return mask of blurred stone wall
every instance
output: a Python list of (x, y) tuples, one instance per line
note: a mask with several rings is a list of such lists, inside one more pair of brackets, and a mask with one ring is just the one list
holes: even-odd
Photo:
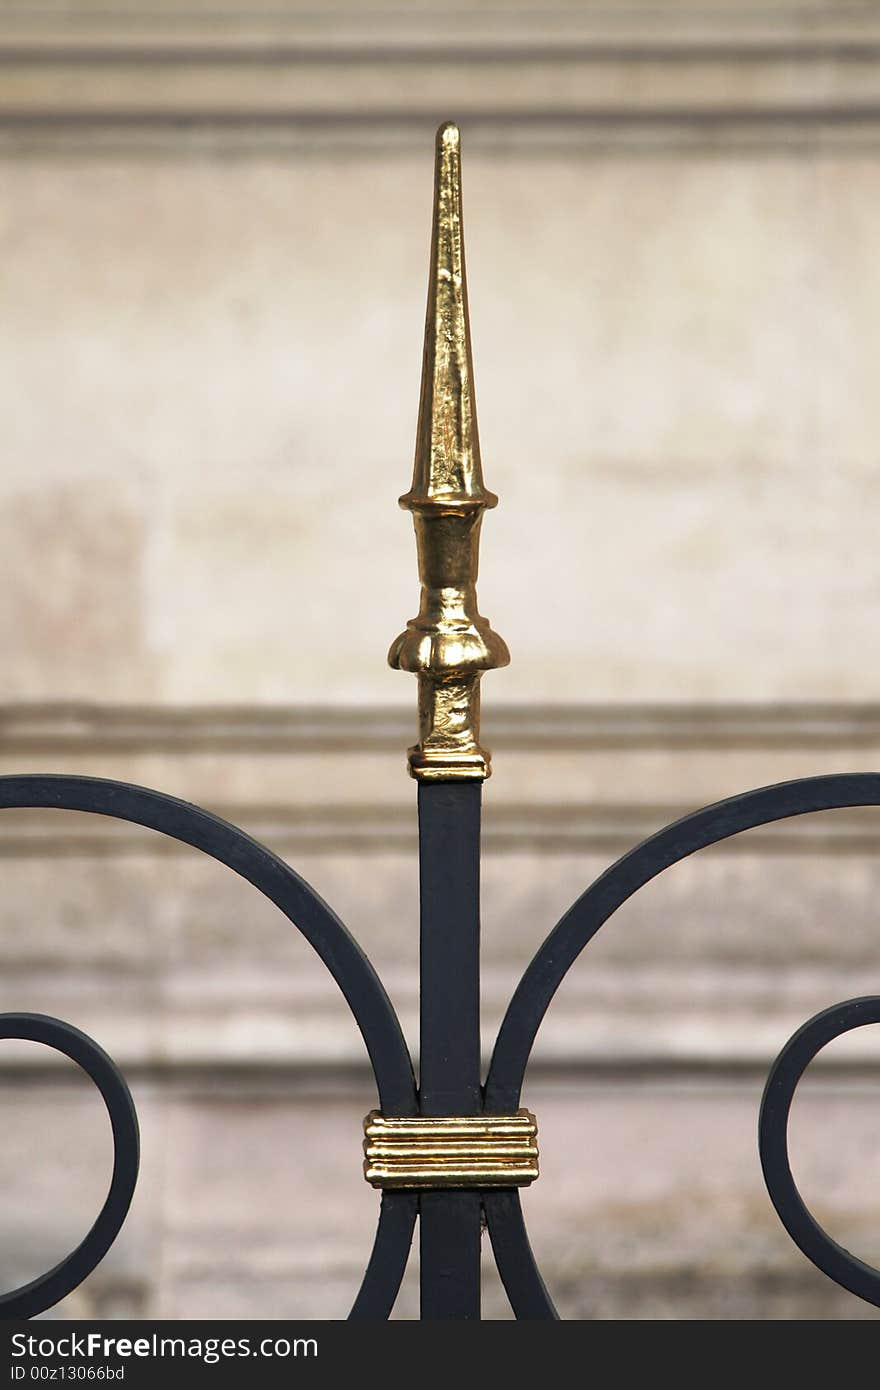
[[(487, 1050), (511, 989), (543, 934), (608, 861), (671, 818), (718, 796), (794, 775), (875, 767), (880, 736), (877, 557), (880, 144), (880, 18), (872, 4), (511, 4), (239, 8), (211, 0), (60, 4), (0, 5), (3, 469), (0, 478), (1, 770), (79, 771), (134, 780), (215, 808), (282, 852), (343, 917), (376, 962), (413, 1040), (417, 1013), (415, 804), (402, 759), (414, 725), (415, 684), (384, 666), (386, 647), (417, 604), (412, 528), (394, 502), (410, 481), (431, 209), (432, 130), (443, 117), (462, 123), (470, 295), (485, 476), (502, 501), (485, 524), (480, 598), (514, 660), (484, 681), (484, 720), (496, 767), (485, 796), (484, 999)], [(2, 1008), (54, 1012), (91, 1032), (127, 1070), (142, 1117), (144, 1171), (130, 1220), (108, 1260), (60, 1310), (66, 1316), (343, 1316), (368, 1253), (377, 1203), (359, 1175), (360, 1120), (375, 1100), (358, 1035), (332, 983), (280, 914), (226, 870), (136, 829), (48, 811), (2, 817)], [(877, 988), (878, 823), (873, 813), (842, 813), (774, 827), (678, 867), (626, 905), (574, 968), (541, 1033), (525, 1098), (541, 1121), (543, 1178), (525, 1198), (533, 1242), (564, 1315), (575, 1317), (856, 1317), (871, 1314), (806, 1265), (776, 1221), (761, 1183), (754, 1137), (766, 1066), (793, 1029), (820, 1006)], [(100, 1203), (109, 1171), (109, 1137), (90, 1089), (33, 1047), (0, 1054), (0, 1276), (7, 1286), (33, 1276), (77, 1241)], [(880, 1259), (878, 1044), (867, 1029), (817, 1065), (796, 1108), (792, 1148), (805, 1195), (839, 1241)], [(501, 1290), (487, 1269), (486, 1316), (505, 1316)], [(398, 1311), (417, 1308), (411, 1276)]]

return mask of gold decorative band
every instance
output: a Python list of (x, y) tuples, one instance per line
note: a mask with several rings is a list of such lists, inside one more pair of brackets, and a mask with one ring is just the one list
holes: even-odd
[(440, 1117), (387, 1117), (374, 1110), (364, 1120), (364, 1177), (374, 1187), (386, 1189), (521, 1187), (532, 1183), (539, 1175), (536, 1119), (529, 1111), (523, 1109), (510, 1116), (491, 1115)]

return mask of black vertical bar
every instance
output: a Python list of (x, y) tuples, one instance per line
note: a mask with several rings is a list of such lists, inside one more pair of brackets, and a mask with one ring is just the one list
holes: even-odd
[[(481, 1111), (480, 1071), (479, 874), (481, 782), (418, 784), (420, 856), (420, 973), (421, 995), (420, 1056), (420, 1108), (423, 1115), (474, 1115)], [(420, 1208), (421, 1317), (430, 1320), (476, 1320), (480, 1318), (480, 1194), (476, 1191), (423, 1192)]]

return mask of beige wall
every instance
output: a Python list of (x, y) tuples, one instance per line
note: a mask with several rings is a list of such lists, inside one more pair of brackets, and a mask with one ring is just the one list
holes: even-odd
[[(484, 683), (485, 725), (497, 756), (486, 798), (484, 897), (486, 1045), (535, 943), (609, 859), (684, 809), (780, 777), (877, 766), (879, 661), (872, 638), (880, 591), (876, 538), (880, 397), (877, 392), (880, 29), (873, 5), (509, 5), (283, 8), (258, 14), (214, 4), (80, 4), (0, 8), (0, 217), (4, 441), (0, 501), (3, 770), (77, 770), (135, 779), (217, 808), (280, 850), (336, 908), (374, 957), (413, 1038), (416, 1014), (414, 794), (401, 763), (414, 719), (414, 683), (385, 667), (386, 647), (417, 604), (412, 526), (394, 503), (408, 483), (416, 412), (430, 212), (432, 127), (445, 116), (461, 120), (472, 321), (485, 476), (502, 501), (485, 524), (480, 599), (514, 658)], [(54, 1011), (91, 1031), (129, 1070), (143, 1115), (145, 1171), (132, 1219), (108, 1262), (64, 1309), (70, 1315), (340, 1315), (365, 1258), (376, 1202), (358, 1177), (359, 1118), (374, 1100), (359, 1041), (331, 984), (277, 914), (224, 871), (124, 829), (35, 814), (3, 818), (2, 1008)], [(790, 1247), (762, 1191), (753, 1136), (763, 1071), (790, 1031), (820, 1006), (874, 988), (877, 825), (869, 814), (772, 830), (674, 871), (621, 913), (567, 982), (541, 1036), (528, 1100), (542, 1120), (545, 1180), (527, 1198), (535, 1245), (568, 1316), (862, 1316)], [(91, 1218), (105, 1140), (89, 1094), (32, 1065), (26, 1085), (9, 1063), (0, 1084), (20, 1136), (0, 1153), (0, 1270), (8, 1285), (48, 1264)], [(811, 1088), (801, 1124), (805, 1188), (836, 1235), (868, 1257), (880, 1253), (875, 1193), (877, 1043), (865, 1032)], [(847, 1142), (831, 1153), (822, 1130), (830, 1107)], [(37, 1138), (45, 1149), (40, 1171), (19, 1171)], [(339, 1192), (319, 1232), (315, 1198)]]

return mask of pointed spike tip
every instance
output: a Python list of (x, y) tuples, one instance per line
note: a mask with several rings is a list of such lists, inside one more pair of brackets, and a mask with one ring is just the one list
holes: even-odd
[(457, 125), (451, 121), (445, 121), (439, 127), (437, 133), (437, 145), (446, 147), (452, 149), (460, 149), (460, 131)]
[(498, 500), (483, 482), (474, 391), (461, 204), (460, 130), (452, 121), (441, 124), (437, 131), (432, 238), (421, 391), (412, 486), (400, 502), (404, 508), (445, 507), (478, 508), (493, 507)]

